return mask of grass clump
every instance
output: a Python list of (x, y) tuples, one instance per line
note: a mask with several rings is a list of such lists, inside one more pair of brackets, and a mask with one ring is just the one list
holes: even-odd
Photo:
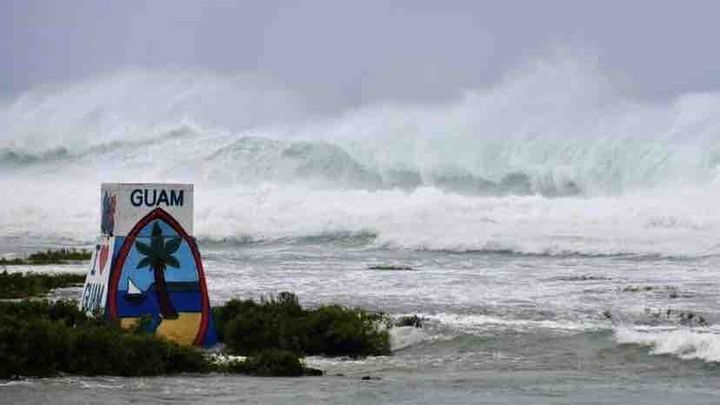
[(368, 312), (360, 309), (351, 309), (335, 305), (327, 305), (314, 309), (305, 309), (300, 306), (296, 296), (285, 291), (274, 298), (263, 299), (260, 303), (249, 300), (231, 300), (223, 306), (214, 308), (214, 317), (220, 340), (224, 342), (229, 353), (239, 355), (251, 355), (261, 353), (268, 349), (288, 351), (300, 356), (311, 355), (344, 356), (386, 355), (390, 353), (389, 335), (380, 325), (383, 318), (381, 314)]
[(73, 249), (61, 248), (63, 249), (54, 250), (50, 249), (45, 251), (36, 252), (31, 254), (26, 258), (14, 258), (12, 259), (0, 258), (0, 265), (37, 265), (60, 264), (65, 264), (69, 262), (90, 260), (92, 255), (90, 251), (82, 249)]
[(79, 274), (64, 273), (56, 274), (28, 273), (10, 273), (4, 270), (0, 275), (0, 299), (14, 299), (46, 294), (56, 288), (75, 286), (84, 284), (85, 275)]

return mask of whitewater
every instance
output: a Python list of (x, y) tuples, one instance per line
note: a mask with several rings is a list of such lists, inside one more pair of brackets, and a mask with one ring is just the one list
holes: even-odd
[[(255, 389), (251, 402), (278, 403), (298, 397), (307, 402), (334, 402), (339, 389), (348, 393), (348, 402), (474, 403), (480, 388), (485, 401), (495, 403), (608, 403), (717, 403), (716, 379), (720, 350), (718, 265), (720, 257), (720, 92), (692, 93), (652, 102), (632, 96), (613, 83), (591, 59), (559, 54), (531, 61), (486, 88), (470, 89), (451, 99), (429, 103), (390, 101), (339, 111), (318, 110), (306, 97), (263, 77), (188, 69), (128, 70), (34, 89), (0, 102), (0, 252), (9, 257), (48, 247), (92, 245), (99, 230), (101, 182), (186, 182), (195, 184), (195, 234), (203, 251), (212, 302), (293, 290), (307, 306), (334, 303), (378, 309), (394, 316), (418, 314), (424, 327), (391, 329), (394, 356), (363, 359), (307, 359), (334, 378), (302, 381), (212, 378), (176, 377), (164, 379), (72, 378), (4, 385), (1, 389), (17, 402), (32, 402), (55, 391), (72, 402), (100, 389), (115, 402), (124, 402), (129, 389), (156, 401), (159, 388), (172, 385), (181, 399), (224, 402), (237, 390)], [(405, 270), (372, 270), (373, 266), (396, 266)], [(362, 374), (379, 377), (359, 386)]]

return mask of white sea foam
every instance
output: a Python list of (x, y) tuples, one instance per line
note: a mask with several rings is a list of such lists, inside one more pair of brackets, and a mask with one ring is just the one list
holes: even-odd
[(573, 57), (559, 56), (534, 62), (488, 89), (470, 90), (457, 99), (434, 105), (390, 103), (349, 111), (337, 117), (310, 120), (298, 95), (253, 77), (224, 75), (195, 71), (127, 71), (74, 84), (32, 91), (0, 107), (0, 237), (66, 239), (89, 243), (97, 232), (100, 182), (112, 181), (187, 181), (196, 183), (196, 235), (207, 240), (268, 240), (332, 234), (363, 233), (377, 235), (373, 246), (404, 249), (501, 251), (534, 254), (701, 256), (720, 254), (717, 231), (720, 226), (718, 172), (720, 165), (720, 94), (688, 94), (663, 103), (645, 103), (617, 93), (592, 63)]
[(627, 327), (616, 328), (615, 335), (616, 342), (623, 344), (637, 344), (651, 347), (651, 353), (660, 355), (665, 354), (673, 355), (685, 360), (692, 359), (700, 359), (709, 362), (720, 362), (720, 335), (716, 331), (697, 329), (674, 329), (662, 330), (642, 329)]
[[(714, 207), (720, 193), (713, 187), (602, 197), (553, 199), (537, 196), (475, 197), (444, 192), (435, 188), (421, 188), (413, 191), (312, 189), (268, 184), (250, 187), (214, 188), (197, 185), (195, 234), (200, 238), (212, 240), (271, 240), (319, 235), (362, 233), (378, 235), (373, 241), (374, 246), (391, 248), (458, 251), (503, 251), (527, 254), (558, 255), (574, 254), (591, 255), (647, 255), (691, 257), (720, 254), (720, 248), (716, 236), (720, 223), (720, 214)], [(91, 243), (97, 232), (99, 213), (98, 183), (52, 183), (0, 180), (1, 189), (13, 191), (4, 195), (0, 212), (0, 236), (34, 239), (69, 239)]]
[(71, 152), (84, 150), (89, 147), (120, 142), (147, 140), (183, 125), (197, 125), (202, 127), (238, 130), (279, 123), (300, 118), (306, 114), (301, 96), (264, 78), (248, 74), (222, 74), (199, 70), (164, 69), (152, 70), (129, 69), (78, 82), (38, 88), (21, 95), (0, 108), (0, 148), (9, 147), (30, 152), (66, 148)]
[(417, 328), (413, 326), (404, 326), (402, 327), (394, 327), (389, 329), (390, 342), (392, 351), (401, 350), (421, 343), (426, 341), (435, 340), (442, 337), (438, 336), (433, 336), (421, 328)]
[(488, 315), (470, 314), (439, 313), (430, 315), (422, 315), (423, 319), (427, 319), (431, 321), (435, 321), (444, 326), (462, 332), (470, 333), (485, 332), (490, 330), (505, 329), (510, 329), (518, 331), (531, 331), (539, 329), (573, 333), (606, 329), (608, 324), (586, 320), (582, 321), (575, 321), (563, 319), (558, 320), (540, 319), (536, 320), (532, 319), (518, 319)]

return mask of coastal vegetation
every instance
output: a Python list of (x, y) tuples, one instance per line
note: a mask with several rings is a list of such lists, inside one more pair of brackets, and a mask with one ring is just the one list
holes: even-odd
[(63, 373), (89, 375), (111, 375), (132, 376), (211, 371), (211, 365), (197, 349), (177, 345), (171, 342), (135, 331), (125, 331), (116, 326), (88, 317), (78, 309), (77, 303), (70, 301), (26, 301), (17, 302), (0, 302), (0, 365), (0, 378), (12, 378), (20, 376), (53, 376)]
[[(80, 310), (76, 301), (54, 301), (32, 299), (0, 301), (0, 379), (28, 376), (47, 377), (65, 374), (90, 375), (146, 376), (182, 373), (236, 373), (258, 376), (289, 376), (322, 375), (322, 371), (304, 366), (303, 357), (309, 355), (344, 356), (390, 355), (389, 335), (385, 329), (388, 321), (382, 314), (328, 304), (311, 310), (303, 308), (295, 295), (286, 292), (257, 301), (233, 299), (213, 310), (220, 342), (224, 344), (225, 361), (217, 361), (217, 356), (195, 347), (182, 346), (145, 331), (142, 322), (134, 329), (124, 329), (115, 324), (89, 316)], [(72, 274), (30, 274), (2, 272), (0, 276), (0, 290), (3, 298), (19, 298), (48, 293), (51, 289), (81, 283), (84, 276)]]
[(399, 318), (394, 321), (394, 326), (402, 327), (411, 326), (417, 328), (423, 328), (423, 320), (417, 315), (411, 315), (409, 316), (403, 316)]
[(143, 376), (183, 373), (237, 373), (261, 376), (286, 376), (321, 375), (322, 371), (305, 367), (301, 359), (295, 354), (285, 351), (268, 349), (242, 360), (216, 362), (201, 349), (190, 346), (183, 346), (144, 331), (141, 327), (129, 331), (103, 320), (89, 317), (79, 309), (76, 301), (50, 301), (25, 300), (13, 302), (0, 302), (0, 378), (6, 379), (24, 376), (50, 377), (63, 374), (94, 375)]
[(82, 285), (86, 275), (67, 273), (52, 274), (38, 273), (11, 273), (4, 271), (0, 273), (0, 299), (15, 299), (47, 294), (47, 293), (56, 288), (67, 287)]
[(65, 264), (69, 262), (85, 261), (91, 259), (91, 252), (83, 249), (73, 249), (61, 248), (63, 249), (54, 250), (50, 249), (45, 251), (36, 252), (31, 254), (25, 258), (0, 258), (0, 265), (37, 265), (60, 264)]
[(317, 369), (305, 367), (301, 359), (294, 353), (284, 350), (271, 349), (259, 352), (242, 360), (232, 360), (224, 364), (222, 363), (218, 364), (219, 370), (224, 372), (257, 376), (274, 376), (283, 377), (306, 376), (322, 376), (324, 371)]
[(383, 326), (385, 320), (382, 314), (332, 305), (324, 305), (314, 309), (306, 309), (301, 307), (296, 296), (288, 292), (283, 292), (274, 297), (263, 298), (260, 302), (235, 299), (213, 309), (217, 329), (220, 340), (224, 342), (229, 353), (239, 355), (251, 355), (269, 349), (285, 350), (300, 355), (351, 356), (386, 355), (390, 354), (389, 334)]

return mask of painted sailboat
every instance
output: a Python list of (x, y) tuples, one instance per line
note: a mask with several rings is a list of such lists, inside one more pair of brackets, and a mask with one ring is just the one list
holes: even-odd
[(133, 283), (132, 279), (128, 278), (128, 289), (125, 295), (125, 299), (133, 304), (138, 305), (147, 299), (147, 293), (141, 290)]

